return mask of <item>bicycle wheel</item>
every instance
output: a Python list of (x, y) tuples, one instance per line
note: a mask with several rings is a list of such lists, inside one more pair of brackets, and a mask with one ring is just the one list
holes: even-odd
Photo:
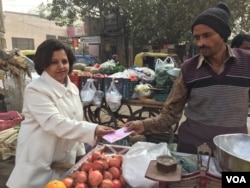
[(112, 127), (116, 129), (117, 129), (117, 123), (116, 118), (112, 111), (111, 111), (109, 107), (102, 105), (104, 106), (100, 106), (102, 107), (96, 109), (95, 112), (97, 123), (101, 125)]
[(89, 122), (97, 123), (98, 121), (97, 116), (98, 110), (96, 109), (100, 108), (92, 105), (90, 105), (85, 107), (84, 108), (84, 117), (86, 121), (91, 121)]
[(117, 111), (113, 112), (114, 115), (116, 119), (117, 125), (118, 127), (122, 127), (128, 120), (131, 116), (132, 112), (132, 108), (128, 105), (121, 105), (119, 109)]
[(138, 120), (142, 120), (148, 118), (155, 117), (160, 111), (160, 109), (153, 108), (143, 107), (139, 109), (135, 111), (134, 111), (128, 119), (128, 121)]

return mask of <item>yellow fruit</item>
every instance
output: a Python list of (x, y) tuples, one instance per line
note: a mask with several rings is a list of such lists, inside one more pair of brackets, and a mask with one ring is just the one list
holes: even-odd
[(65, 184), (61, 181), (59, 180), (52, 180), (50, 181), (46, 184), (44, 188), (66, 188)]

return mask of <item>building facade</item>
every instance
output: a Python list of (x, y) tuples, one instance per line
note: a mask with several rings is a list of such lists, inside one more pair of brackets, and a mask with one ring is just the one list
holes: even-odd
[(5, 48), (5, 41), (4, 36), (5, 30), (4, 25), (3, 12), (2, 5), (2, 1), (0, 0), (0, 50)]
[(61, 27), (56, 25), (54, 21), (52, 21), (38, 17), (37, 15), (27, 14), (24, 13), (8, 12), (3, 12), (3, 20), (4, 22), (5, 32), (4, 36), (6, 41), (6, 49), (9, 50), (16, 48), (23, 50), (28, 49), (36, 49), (40, 43), (47, 39), (54, 38), (66, 43), (68, 42), (67, 27), (65, 26)]

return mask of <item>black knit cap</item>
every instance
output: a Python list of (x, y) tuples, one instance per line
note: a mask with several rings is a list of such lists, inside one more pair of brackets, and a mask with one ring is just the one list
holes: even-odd
[(226, 42), (231, 33), (230, 24), (230, 18), (231, 16), (230, 11), (227, 5), (227, 4), (221, 2), (215, 5), (215, 6), (204, 11), (196, 17), (192, 25), (191, 30), (193, 34), (193, 32), (194, 26), (198, 24), (204, 24), (210, 27), (218, 33), (220, 34), (220, 35), (224, 40)]

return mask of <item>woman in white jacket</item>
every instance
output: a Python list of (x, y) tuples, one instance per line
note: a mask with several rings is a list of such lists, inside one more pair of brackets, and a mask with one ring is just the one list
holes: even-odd
[(34, 61), (36, 70), (40, 77), (32, 82), (25, 88), (23, 110), (22, 112), (25, 118), (22, 122), (17, 144), (15, 166), (10, 176), (6, 185), (11, 188), (42, 188), (50, 180), (60, 178), (60, 171), (51, 168), (51, 164), (56, 162), (61, 163), (74, 164), (77, 156), (85, 154), (84, 143), (87, 143), (93, 146), (96, 142), (96, 138), (101, 137), (106, 134), (114, 131), (113, 129), (92, 123), (83, 121), (83, 110), (79, 95), (79, 90), (69, 79), (68, 74), (72, 71), (72, 67), (75, 59), (72, 51), (57, 40), (49, 39), (40, 44), (36, 52)]

